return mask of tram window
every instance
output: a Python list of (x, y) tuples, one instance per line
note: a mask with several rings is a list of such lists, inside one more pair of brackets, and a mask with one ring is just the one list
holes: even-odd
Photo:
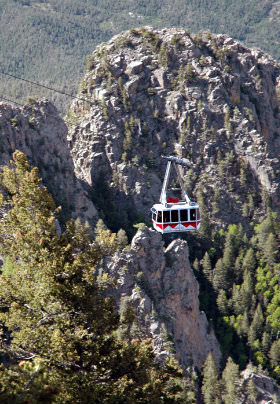
[(170, 211), (164, 211), (163, 214), (163, 222), (165, 223), (170, 222)]
[(188, 220), (188, 210), (180, 210), (181, 223), (182, 222), (187, 222)]
[(196, 209), (190, 209), (190, 218), (191, 222), (192, 220), (196, 220)]
[(178, 222), (178, 210), (171, 210), (171, 222)]
[(157, 214), (157, 222), (163, 223), (162, 222), (162, 213), (160, 210)]
[(197, 220), (200, 220), (200, 211), (201, 210), (197, 209)]
[(156, 220), (156, 213), (153, 213), (152, 217), (155, 222)]

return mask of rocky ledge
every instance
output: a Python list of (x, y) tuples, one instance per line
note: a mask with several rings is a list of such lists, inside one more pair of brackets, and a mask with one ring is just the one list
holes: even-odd
[(164, 250), (161, 234), (145, 227), (137, 232), (131, 243), (131, 248), (118, 253), (108, 261), (106, 266), (110, 276), (117, 280), (118, 287), (115, 291), (115, 296), (119, 306), (123, 306), (124, 301), (134, 307), (137, 314), (137, 319), (133, 325), (135, 337), (152, 338), (154, 348), (158, 358), (164, 357), (174, 351), (179, 362), (183, 369), (194, 366), (200, 369), (210, 351), (218, 364), (221, 357), (219, 346), (213, 331), (208, 322), (205, 313), (199, 310), (199, 286), (189, 262), (188, 244), (180, 239), (175, 240)]

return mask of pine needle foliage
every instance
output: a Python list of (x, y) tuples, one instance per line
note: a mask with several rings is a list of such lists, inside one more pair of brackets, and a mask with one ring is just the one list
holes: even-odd
[(8, 359), (0, 368), (0, 400), (2, 404), (32, 403), (74, 403), (79, 404), (112, 403), (187, 403), (182, 373), (175, 361), (169, 360), (161, 366), (154, 361), (154, 353), (150, 341), (131, 340), (129, 336), (121, 342), (117, 336), (119, 321), (112, 298), (106, 297), (106, 284), (113, 284), (105, 276), (97, 282), (94, 271), (105, 255), (114, 251), (113, 244), (116, 237), (105, 229), (100, 230), (95, 240), (91, 243), (88, 229), (79, 222), (70, 221), (61, 235), (57, 230), (56, 216), (59, 210), (39, 178), (37, 168), (30, 167), (24, 154), (16, 151), (9, 166), (2, 167), (0, 178), (1, 199), (0, 204), (0, 247), (4, 262), (0, 282), (1, 305), (0, 322), (2, 331), (0, 337), (1, 349)]

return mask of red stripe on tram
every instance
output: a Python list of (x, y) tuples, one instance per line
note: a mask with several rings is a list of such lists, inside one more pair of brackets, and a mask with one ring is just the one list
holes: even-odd
[(190, 226), (192, 226), (196, 228), (196, 222), (188, 222), (186, 223), (182, 223), (183, 226), (187, 228)]

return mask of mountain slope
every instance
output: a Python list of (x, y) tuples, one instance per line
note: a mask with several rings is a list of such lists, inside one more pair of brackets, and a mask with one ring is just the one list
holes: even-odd
[[(260, 51), (252, 50), (225, 36), (206, 34), (191, 36), (185, 31), (176, 29), (157, 31), (148, 27), (137, 30), (132, 30), (115, 37), (106, 44), (100, 45), (88, 60), (88, 70), (81, 84), (81, 96), (91, 99), (94, 103), (86, 105), (83, 101), (74, 101), (67, 119), (72, 120), (68, 137), (77, 176), (91, 187), (93, 201), (102, 212), (111, 228), (126, 227), (139, 216), (149, 218), (149, 209), (159, 198), (166, 163), (160, 158), (161, 154), (173, 154), (190, 159), (193, 166), (185, 175), (186, 186), (191, 196), (195, 196), (211, 221), (221, 226), (231, 223), (242, 223), (246, 229), (252, 220), (257, 222), (270, 206), (278, 211), (280, 207), (279, 191), (280, 171), (279, 153), (280, 143), (279, 87), (280, 69), (269, 56)], [(117, 199), (119, 206), (112, 206)]]
[[(264, 49), (278, 60), (280, 55), (278, 46), (279, 30), (278, 18), (279, 12), (278, 2), (270, 0), (263, 1), (257, 0), (229, 2), (225, 0), (201, 2), (178, 0), (174, 2), (154, 0), (149, 2), (127, 2), (123, 0), (116, 3), (109, 0), (99, 0), (94, 2), (73, 0), (68, 1), (48, 0), (11, 0), (7, 2), (3, 0), (0, 2), (1, 44), (1, 66), (3, 70), (32, 80), (36, 80), (70, 92), (74, 91), (82, 74), (85, 58), (98, 44), (125, 29), (149, 24), (157, 28), (180, 26), (195, 32), (202, 29), (217, 33), (227, 34), (236, 39), (243, 41), (248, 45)], [(2, 76), (0, 89), (6, 95), (24, 101), (27, 96), (46, 96), (56, 102), (60, 110), (68, 103), (69, 99), (35, 86)]]
[[(130, 330), (136, 338), (151, 336), (159, 357), (168, 355), (168, 348), (175, 347), (177, 357), (185, 369), (193, 363), (200, 368), (208, 352), (213, 351), (218, 358), (219, 353), (212, 328), (220, 342), (222, 357), (221, 367), (224, 371), (217, 381), (219, 387), (210, 401), (229, 402), (229, 393), (234, 393), (238, 400), (248, 403), (270, 402), (280, 391), (273, 380), (255, 373), (251, 362), (280, 381), (279, 329), (280, 319), (279, 309), (280, 293), (279, 270), (279, 201), (280, 162), (279, 65), (262, 51), (252, 50), (224, 35), (215, 35), (208, 32), (193, 35), (182, 29), (155, 30), (148, 26), (125, 32), (100, 45), (87, 60), (87, 71), (81, 83), (79, 96), (90, 101), (76, 100), (67, 113), (67, 128), (51, 104), (45, 101), (25, 106), (22, 110), (1, 104), (2, 161), (6, 162), (15, 148), (21, 148), (39, 168), (46, 184), (49, 170), (56, 182), (48, 184), (52, 192), (64, 190), (66, 206), (73, 201), (73, 196), (81, 196), (83, 204), (75, 205), (74, 215), (90, 219), (97, 212), (111, 229), (118, 230), (124, 226), (132, 237), (132, 223), (149, 220), (151, 205), (158, 200), (165, 169), (161, 154), (173, 154), (190, 159), (193, 168), (184, 173), (185, 184), (191, 199), (198, 199), (202, 212), (201, 232), (175, 236), (188, 239), (188, 249), (184, 241), (177, 239), (165, 249), (161, 235), (138, 224), (142, 229), (124, 249), (127, 239), (122, 230), (116, 237), (99, 222), (94, 234), (103, 231), (108, 242), (117, 240), (119, 250), (113, 257), (106, 257), (98, 267), (99, 276), (114, 278), (118, 286), (111, 293), (116, 297), (121, 315), (131, 305), (137, 310), (137, 319)], [(199, 286), (200, 308), (197, 299), (197, 285), (189, 265), (188, 252)], [(171, 195), (176, 196), (178, 185), (173, 177)], [(242, 386), (237, 397), (231, 386)], [(238, 364), (243, 371), (243, 381), (239, 380)], [(202, 383), (210, 383), (204, 371)], [(207, 314), (208, 327), (201, 309)]]

